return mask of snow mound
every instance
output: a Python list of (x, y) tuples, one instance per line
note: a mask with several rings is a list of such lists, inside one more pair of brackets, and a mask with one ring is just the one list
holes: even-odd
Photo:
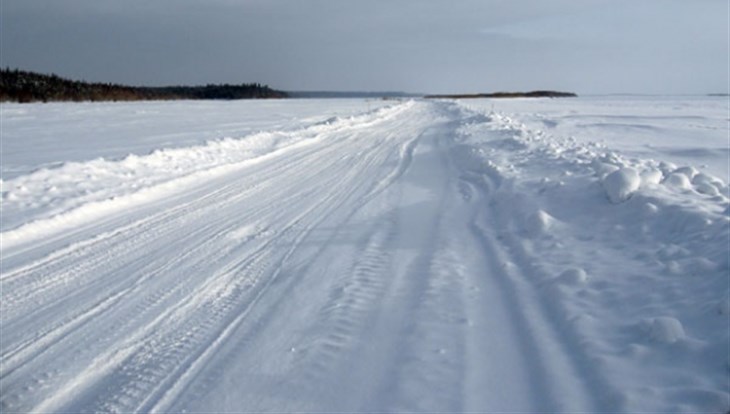
[(725, 185), (722, 180), (718, 178), (708, 174), (703, 173), (699, 173), (692, 178), (692, 183), (696, 185), (702, 183), (707, 183), (715, 185), (721, 187)]
[(612, 203), (617, 204), (628, 200), (639, 187), (641, 183), (641, 179), (638, 173), (634, 168), (625, 167), (608, 174), (603, 181), (603, 186), (609, 199)]
[(717, 178), (707, 174), (703, 173), (698, 173), (693, 177), (691, 182), (695, 186), (695, 190), (700, 193), (711, 196), (716, 196), (720, 195), (724, 185), (723, 181)]
[(534, 236), (543, 235), (547, 233), (554, 224), (556, 220), (549, 214), (543, 210), (539, 210), (534, 213), (528, 216), (524, 224), (524, 229), (529, 235)]
[(612, 164), (603, 162), (597, 159), (593, 163), (593, 168), (596, 172), (596, 175), (602, 179), (605, 179), (606, 176), (620, 169), (617, 165)]
[(665, 185), (671, 188), (678, 190), (688, 190), (692, 188), (691, 183), (689, 178), (686, 174), (674, 172), (668, 176), (664, 182)]
[(649, 336), (653, 341), (665, 344), (671, 344), (685, 338), (685, 333), (682, 325), (680, 321), (671, 317), (658, 317), (644, 321), (644, 327)]
[(640, 174), (642, 186), (647, 186), (656, 185), (660, 184), (663, 178), (663, 174), (661, 170), (653, 168), (649, 168), (641, 172)]
[(688, 179), (692, 180), (695, 176), (699, 174), (699, 171), (695, 168), (691, 166), (686, 166), (678, 168), (673, 173), (685, 175)]
[(703, 194), (711, 196), (716, 196), (720, 194), (719, 190), (713, 185), (709, 183), (703, 182), (701, 182), (695, 186), (695, 190), (700, 193)]

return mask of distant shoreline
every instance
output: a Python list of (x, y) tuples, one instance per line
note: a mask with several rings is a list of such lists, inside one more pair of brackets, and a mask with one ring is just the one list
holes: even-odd
[(8, 68), (0, 70), (0, 102), (12, 102), (27, 103), (34, 102), (133, 101), (166, 100), (210, 100), (263, 99), (287, 98), (288, 94), (258, 83), (228, 84), (210, 84), (203, 86), (177, 86), (149, 87), (131, 86), (108, 83), (95, 83), (71, 80), (52, 74), (50, 75)]
[(491, 98), (540, 98), (544, 97), (553, 98), (576, 97), (578, 96), (577, 94), (570, 92), (539, 90), (541, 91), (519, 92), (502, 92), (490, 93), (468, 94), (450, 94), (428, 95), (423, 97), (427, 99), (468, 99)]

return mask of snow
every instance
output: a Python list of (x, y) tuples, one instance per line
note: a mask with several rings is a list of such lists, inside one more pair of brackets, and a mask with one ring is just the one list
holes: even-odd
[(292, 100), (256, 102), (169, 102), (2, 105), (2, 271), (0, 277), (0, 406), (3, 412), (241, 412), (450, 412), (727, 412), (730, 408), (730, 192), (728, 186), (728, 100), (708, 97), (595, 97), (572, 99), (432, 101)]
[(629, 199), (640, 186), (642, 180), (636, 170), (628, 167), (621, 168), (607, 175), (603, 180), (603, 185), (609, 199), (612, 203), (620, 203)]
[[(266, 156), (293, 146), (300, 146), (316, 140), (318, 135), (324, 130), (357, 121), (352, 116), (341, 120), (334, 117), (299, 128), (292, 126), (285, 130), (266, 131), (249, 134), (243, 138), (226, 137), (182, 148), (161, 148), (142, 155), (132, 153), (120, 159), (95, 158), (81, 162), (61, 162), (54, 168), (39, 167), (29, 174), (3, 181), (2, 193), (3, 203), (2, 229), (15, 228), (4, 232), (6, 246), (39, 233), (33, 229), (39, 225), (43, 227), (53, 226), (59, 231), (89, 217), (107, 214), (141, 203), (147, 202), (188, 185), (202, 177), (207, 178), (253, 162), (260, 162)], [(10, 158), (8, 165), (15, 165), (12, 152), (5, 158)]]
[(347, 117), (368, 108), (374, 109), (386, 105), (385, 101), (331, 100), (200, 101), (158, 101), (127, 103), (119, 102), (65, 104), (61, 103), (7, 104), (2, 104), (3, 138), (3, 161), (0, 171), (1, 178), (5, 180), (46, 168), (55, 168), (68, 162), (86, 162), (94, 159), (119, 160), (130, 155), (144, 156), (156, 150), (167, 150), (202, 145), (209, 141), (238, 138), (265, 131), (283, 132), (318, 123), (326, 123), (341, 117)]
[(580, 268), (571, 268), (562, 272), (558, 278), (558, 280), (562, 283), (573, 285), (586, 283), (588, 279), (587, 274), (584, 269)]
[(464, 103), (471, 107), (477, 107), (483, 111), (497, 111), (534, 130), (539, 130), (563, 140), (575, 140), (584, 145), (604, 145), (628, 158), (652, 159), (669, 164), (694, 167), (720, 178), (726, 183), (730, 180), (727, 162), (730, 151), (727, 134), (729, 114), (728, 115), (728, 97), (686, 96), (591, 96), (574, 99), (530, 99), (484, 100)]
[(658, 317), (647, 320), (645, 324), (649, 335), (652, 339), (660, 343), (671, 344), (685, 338), (685, 333), (681, 324), (677, 319), (670, 317)]

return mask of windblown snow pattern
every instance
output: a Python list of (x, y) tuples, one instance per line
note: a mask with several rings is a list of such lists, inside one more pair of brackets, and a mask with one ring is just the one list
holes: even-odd
[(2, 207), (0, 297), (0, 406), (2, 413), (47, 412), (725, 412), (730, 411), (730, 194), (728, 186), (728, 101), (724, 98), (613, 98), (560, 100), (468, 101), (305, 101), (2, 105)]

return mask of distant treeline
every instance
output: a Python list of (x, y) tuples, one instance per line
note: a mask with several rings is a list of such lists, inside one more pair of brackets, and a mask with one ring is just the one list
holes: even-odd
[(426, 95), (425, 98), (438, 98), (459, 99), (482, 98), (534, 98), (547, 97), (551, 98), (564, 97), (577, 97), (576, 93), (544, 90), (539, 91), (523, 92), (501, 92), (477, 94), (456, 94), (434, 95)]
[(233, 85), (228, 84), (197, 86), (137, 87), (108, 83), (92, 83), (65, 79), (53, 74), (49, 75), (7, 68), (0, 70), (0, 101), (27, 102), (71, 101), (126, 101), (149, 100), (210, 99), (220, 99), (224, 100), (245, 99), (286, 98), (287, 94), (257, 83)]

